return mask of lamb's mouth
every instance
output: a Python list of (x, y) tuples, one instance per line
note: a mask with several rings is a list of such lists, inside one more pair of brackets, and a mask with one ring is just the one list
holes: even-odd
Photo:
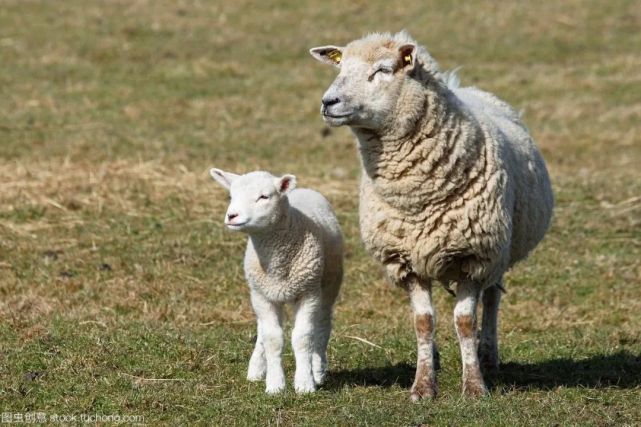
[(248, 221), (244, 221), (246, 222), (238, 223), (226, 223), (227, 227), (231, 229), (238, 229), (246, 225)]

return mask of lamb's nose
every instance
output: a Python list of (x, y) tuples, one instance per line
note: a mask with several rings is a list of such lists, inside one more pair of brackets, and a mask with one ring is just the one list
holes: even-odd
[(323, 107), (327, 108), (328, 107), (332, 105), (334, 105), (340, 102), (340, 99), (336, 97), (337, 98), (323, 98), (321, 102), (322, 102)]
[(227, 215), (228, 221), (230, 221), (239, 216), (238, 215), (237, 213), (230, 213), (228, 214)]

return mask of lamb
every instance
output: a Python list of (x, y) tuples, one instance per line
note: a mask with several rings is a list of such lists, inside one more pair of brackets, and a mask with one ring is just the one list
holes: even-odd
[[(410, 392), (412, 400), (436, 396), (434, 328), (435, 316), (432, 300), (432, 284), (437, 281), (445, 286), (456, 285), (454, 321), (462, 356), (464, 395), (475, 396), (486, 394), (487, 390), (481, 372), (498, 369), (497, 320), (504, 272), (524, 257), (541, 241), (549, 226), (553, 208), (553, 196), (547, 170), (542, 157), (518, 114), (510, 106), (493, 95), (473, 87), (460, 87), (455, 74), (442, 73), (428, 52), (406, 32), (395, 34), (370, 34), (343, 47), (326, 46), (310, 49), (313, 58), (339, 68), (339, 74), (322, 97), (321, 115), (329, 126), (349, 125), (357, 139), (363, 172), (361, 181), (359, 213), (361, 237), (367, 250), (382, 264), (392, 282), (407, 290), (413, 310), (418, 350), (416, 376)], [(483, 303), (482, 330), (477, 344), (476, 308), (479, 298)]]
[(257, 317), (257, 341), (249, 363), (247, 379), (251, 381), (266, 380), (266, 392), (272, 394), (285, 390), (285, 377), (281, 362), (283, 344), (282, 311), (285, 303), (294, 303), (295, 320), (292, 335), (292, 343), (296, 364), (294, 384), (297, 393), (313, 392), (323, 382), (327, 368), (327, 348), (332, 326), (332, 310), (341, 285), (343, 273), (343, 239), (339, 223), (328, 201), (318, 192), (308, 189), (296, 189), (296, 178), (292, 175), (274, 176), (267, 172), (255, 171), (241, 176), (213, 168), (209, 173), (219, 184), (230, 192), (231, 200), (225, 218), (225, 223), (229, 229), (249, 234), (244, 261), (244, 272), (250, 288), (252, 305)]

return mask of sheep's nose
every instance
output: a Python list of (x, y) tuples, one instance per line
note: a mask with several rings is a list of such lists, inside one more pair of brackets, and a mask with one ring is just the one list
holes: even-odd
[(321, 100), (323, 107), (327, 108), (328, 107), (336, 104), (340, 102), (340, 99), (337, 97), (333, 98), (324, 98)]
[(228, 221), (230, 221), (237, 217), (238, 217), (238, 213), (228, 213), (227, 216)]

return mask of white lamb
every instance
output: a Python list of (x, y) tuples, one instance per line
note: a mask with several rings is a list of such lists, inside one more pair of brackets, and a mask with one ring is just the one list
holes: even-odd
[(252, 172), (241, 176), (212, 168), (209, 173), (222, 186), (230, 192), (231, 200), (224, 220), (229, 229), (245, 232), (249, 236), (244, 261), (244, 269), (251, 293), (251, 302), (257, 317), (257, 342), (249, 363), (247, 378), (251, 381), (266, 379), (266, 393), (277, 393), (285, 390), (285, 378), (281, 362), (283, 343), (282, 312), (284, 303), (293, 303), (295, 307), (295, 319), (292, 334), (292, 345), (296, 362), (294, 382), (295, 390), (300, 393), (312, 392), (323, 382), (327, 366), (326, 352), (331, 331), (332, 309), (341, 285), (343, 272), (343, 240), (339, 224), (328, 201), (318, 192), (308, 189), (295, 189), (297, 179), (292, 175), (276, 177), (266, 172)]
[[(338, 76), (323, 96), (321, 110), (324, 120), (331, 126), (349, 125), (356, 136), (363, 169), (360, 194), (360, 229), (365, 246), (384, 267), (392, 281), (408, 291), (413, 309), (418, 348), (417, 372), (410, 394), (413, 400), (436, 395), (434, 330), (435, 316), (431, 294), (432, 282), (456, 283), (455, 324), (463, 360), (463, 392), (475, 396), (487, 392), (480, 369), (498, 368), (497, 319), (503, 273), (531, 251), (543, 237), (550, 223), (553, 206), (553, 195), (544, 161), (517, 113), (508, 105), (491, 94), (471, 87), (459, 89), (457, 76), (442, 74), (430, 54), (405, 32), (394, 34), (372, 34), (343, 47), (327, 46), (310, 49), (316, 59), (341, 69)], [(477, 349), (476, 310), (481, 293), (484, 307), (480, 343)]]

